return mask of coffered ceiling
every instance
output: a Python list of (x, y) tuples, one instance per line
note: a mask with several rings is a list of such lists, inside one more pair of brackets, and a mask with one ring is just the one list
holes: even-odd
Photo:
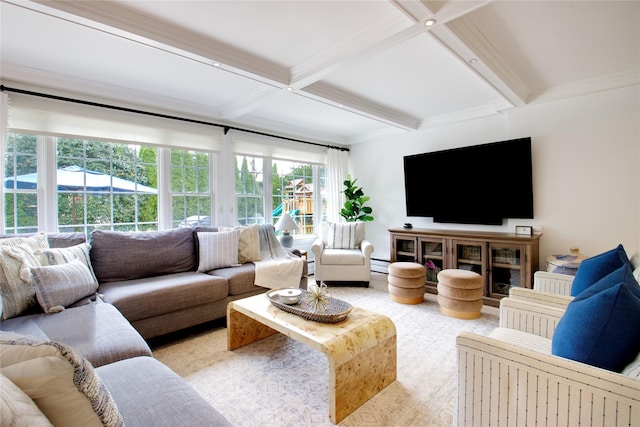
[(36, 1), (7, 0), (0, 3), (0, 74), (4, 85), (70, 91), (84, 98), (98, 97), (113, 104), (135, 105), (296, 138), (347, 145), (430, 127), (488, 116), (513, 108), (632, 85), (640, 85), (640, 1), (429, 1), (425, 0), (279, 1)]

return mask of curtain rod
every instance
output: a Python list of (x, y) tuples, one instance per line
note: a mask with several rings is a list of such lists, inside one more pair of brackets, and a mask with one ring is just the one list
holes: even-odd
[(120, 111), (168, 119), (215, 127), (223, 128), (225, 136), (230, 130), (234, 130), (247, 133), (276, 138), (289, 141), (344, 151), (349, 151), (349, 148), (324, 144), (271, 134), (264, 132), (241, 128), (233, 126), (198, 120), (158, 113), (118, 106), (77, 99), (16, 88), (8, 87), (4, 85), (0, 85), (0, 91), (5, 92), (11, 92), (68, 102), (85, 105)]

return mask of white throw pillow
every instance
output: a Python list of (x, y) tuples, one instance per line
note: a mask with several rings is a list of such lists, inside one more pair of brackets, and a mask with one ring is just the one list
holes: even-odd
[(27, 427), (52, 427), (52, 425), (27, 394), (26, 394), (6, 377), (0, 373), (0, 425), (4, 426)]
[(0, 246), (0, 269), (2, 273), (0, 280), (0, 287), (3, 297), (2, 301), (3, 305), (2, 314), (4, 320), (19, 315), (30, 308), (37, 306), (35, 298), (35, 289), (31, 275), (30, 268), (40, 264), (32, 249), (27, 243), (24, 243), (13, 246)]
[(199, 259), (198, 272), (206, 272), (218, 268), (229, 267), (238, 264), (238, 249), (240, 230), (231, 230), (233, 231), (213, 232), (197, 232), (199, 244)]
[(238, 245), (238, 263), (243, 264), (249, 262), (259, 261), (261, 259), (258, 224), (247, 226), (238, 226), (233, 228), (227, 227), (220, 227), (218, 231), (227, 231), (240, 230), (240, 235)]
[(327, 248), (340, 249), (353, 249), (358, 248), (359, 243), (356, 232), (358, 226), (358, 222), (348, 222), (344, 223), (329, 223), (329, 232), (327, 244)]
[(628, 365), (622, 370), (622, 374), (632, 378), (640, 380), (640, 353), (638, 353), (637, 357)]

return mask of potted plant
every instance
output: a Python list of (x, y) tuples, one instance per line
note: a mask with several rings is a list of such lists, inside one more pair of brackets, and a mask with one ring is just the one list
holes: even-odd
[(357, 179), (352, 179), (349, 174), (344, 182), (345, 190), (341, 193), (345, 194), (346, 200), (343, 208), (341, 209), (340, 214), (347, 222), (364, 221), (373, 221), (372, 208), (368, 206), (364, 206), (366, 202), (370, 200), (370, 196), (365, 196), (362, 187), (356, 186)]

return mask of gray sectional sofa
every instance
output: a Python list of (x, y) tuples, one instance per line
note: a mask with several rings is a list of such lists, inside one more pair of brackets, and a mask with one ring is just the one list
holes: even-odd
[[(90, 266), (99, 285), (96, 296), (70, 305), (60, 312), (48, 313), (33, 309), (0, 322), (0, 330), (52, 341), (68, 346), (88, 360), (114, 400), (125, 424), (129, 426), (219, 425), (228, 425), (227, 421), (176, 374), (152, 357), (152, 351), (145, 340), (226, 316), (226, 307), (229, 301), (265, 292), (266, 288), (254, 285), (255, 264), (249, 262), (199, 273), (197, 231), (218, 231), (214, 226), (199, 230), (187, 229), (133, 233), (96, 231), (91, 235)], [(84, 235), (76, 233), (52, 233), (47, 236), (50, 248), (76, 247), (84, 242)], [(300, 281), (301, 287), (306, 288), (307, 267), (305, 262)]]

